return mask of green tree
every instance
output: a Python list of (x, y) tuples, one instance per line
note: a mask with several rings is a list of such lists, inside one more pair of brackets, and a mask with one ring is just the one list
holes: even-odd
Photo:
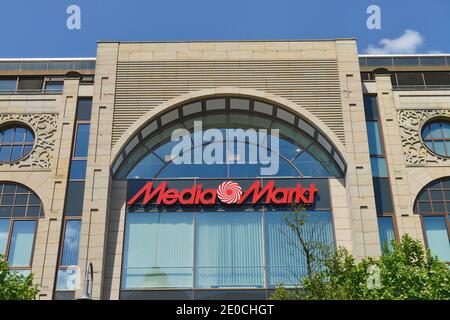
[(13, 271), (9, 270), (8, 264), (4, 257), (0, 255), (0, 300), (34, 300), (38, 292), (38, 285), (33, 283), (33, 274), (26, 276)]
[(382, 256), (378, 258), (367, 258), (358, 263), (346, 249), (340, 248), (330, 255), (323, 259), (323, 268), (319, 271), (305, 277), (300, 288), (289, 290), (279, 286), (271, 298), (276, 300), (295, 299), (313, 300), (318, 299), (338, 299), (371, 300), (387, 299), (392, 300), (404, 300), (408, 299), (421, 300), (429, 299), (438, 300), (450, 300), (450, 268), (444, 263), (440, 262), (436, 256), (432, 255), (430, 251), (425, 249), (420, 241), (412, 239), (409, 235), (405, 235), (399, 244), (393, 240), (391, 249), (385, 248)]

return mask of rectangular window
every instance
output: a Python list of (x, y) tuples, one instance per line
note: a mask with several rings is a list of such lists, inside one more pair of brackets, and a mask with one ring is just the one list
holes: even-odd
[[(283, 212), (265, 212), (266, 228), (266, 238), (268, 287), (275, 287), (281, 284), (287, 287), (292, 287), (299, 284), (302, 278), (307, 275), (306, 260), (300, 241), (298, 237), (285, 221), (286, 216), (291, 213), (287, 211)], [(332, 249), (334, 244), (332, 220), (330, 212), (324, 212), (319, 211), (313, 212), (309, 215), (305, 211), (305, 227), (302, 229), (304, 238), (311, 242), (315, 242), (327, 245)]]
[(446, 216), (424, 216), (422, 217), (425, 230), (426, 238), (428, 246), (434, 255), (437, 255), (440, 260), (450, 262), (450, 241), (447, 229)]
[(391, 66), (393, 65), (393, 61), (392, 58), (374, 58), (370, 57), (372, 58), (367, 58), (367, 66), (371, 67), (374, 66)]
[(66, 222), (64, 236), (63, 247), (63, 251), (61, 261), (61, 266), (74, 266), (78, 265), (79, 244), (80, 238), (81, 220), (67, 220)]
[(0, 219), (0, 255), (5, 255), (6, 251), (8, 238), (9, 230), (9, 226), (10, 220), (8, 219)]
[(366, 121), (367, 132), (368, 136), (369, 148), (370, 155), (382, 155), (383, 153), (380, 134), (379, 129), (378, 122), (376, 121)]
[(264, 287), (264, 245), (262, 229), (262, 212), (247, 212), (240, 214), (229, 212), (202, 212), (197, 214), (196, 224), (195, 249), (195, 287), (200, 288), (232, 288), (247, 287), (260, 288)]
[(423, 78), (423, 74), (420, 72), (399, 72), (398, 74), (397, 72), (398, 85), (401, 86), (424, 86), (425, 84)]
[(388, 177), (386, 162), (385, 158), (375, 157), (371, 157), (371, 163), (372, 175), (375, 177)]
[(392, 198), (390, 184), (388, 178), (382, 178), (374, 177), (373, 180), (374, 191), (375, 195), (376, 209), (377, 213), (391, 213), (394, 211)]
[(3, 92), (15, 92), (16, 90), (17, 79), (15, 78), (8, 78), (4, 79), (0, 79), (0, 93)]
[(419, 66), (419, 61), (418, 57), (413, 57), (409, 58), (400, 57), (402, 58), (394, 58), (394, 65), (397, 66)]
[(425, 82), (427, 86), (450, 86), (450, 73), (448, 72), (424, 72)]
[(86, 171), (87, 161), (85, 160), (72, 160), (70, 166), (71, 166), (70, 171), (69, 179), (72, 180), (84, 180), (86, 176)]
[(446, 64), (445, 57), (420, 57), (421, 63), (421, 65), (426, 66), (445, 66)]
[(180, 213), (169, 212), (165, 213), (128, 213), (126, 224), (123, 268), (123, 288), (131, 289), (135, 288), (185, 288), (192, 287), (193, 245), (193, 213), (184, 212)]
[(16, 220), (18, 221), (14, 221), (13, 226), (9, 255), (8, 259), (10, 266), (22, 266), (22, 267), (31, 265), (32, 250), (33, 248), (36, 225), (36, 221)]
[(43, 89), (44, 78), (42, 77), (20, 77), (19, 80), (18, 90), (29, 91), (38, 91)]
[(77, 107), (76, 116), (76, 121), (90, 121), (91, 119), (92, 102), (92, 98), (79, 98)]
[(392, 240), (395, 240), (395, 233), (394, 228), (393, 217), (389, 216), (378, 216), (377, 218), (378, 222), (379, 234), (382, 250), (389, 249), (387, 250), (392, 250)]
[(84, 191), (85, 181), (69, 181), (67, 191), (65, 209), (65, 216), (82, 216), (84, 197)]
[(366, 120), (374, 120), (378, 119), (378, 118), (377, 97), (373, 95), (364, 95), (364, 107)]
[(64, 82), (62, 81), (47, 81), (45, 85), (45, 88), (46, 92), (51, 93), (56, 93), (63, 92), (64, 84)]
[(88, 153), (89, 140), (89, 136), (90, 124), (78, 124), (76, 133), (75, 142), (74, 153), (74, 157), (87, 157)]

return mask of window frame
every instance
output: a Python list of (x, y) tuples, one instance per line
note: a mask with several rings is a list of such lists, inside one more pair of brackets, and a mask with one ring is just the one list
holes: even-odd
[[(450, 158), (450, 148), (448, 148), (446, 142), (450, 142), (450, 137), (446, 138), (444, 132), (442, 128), (442, 123), (447, 122), (450, 126), (450, 118), (441, 116), (439, 117), (435, 117), (430, 119), (423, 124), (420, 130), (420, 139), (426, 150), (433, 154), (433, 155), (446, 158)], [(430, 127), (434, 123), (439, 123), (439, 130), (441, 134), (441, 138), (433, 138), (431, 134), (431, 128), (429, 128), (430, 132), (429, 131), (430, 138), (424, 138), (423, 132), (426, 128)], [(436, 152), (435, 147), (435, 141), (443, 142), (444, 148), (446, 155), (440, 154)], [(431, 142), (432, 148), (427, 146), (426, 142)]]
[[(0, 151), (4, 147), (10, 147), (11, 149), (9, 152), (8, 160), (1, 160), (0, 158), (0, 163), (15, 163), (20, 161), (24, 159), (30, 155), (34, 149), (37, 141), (36, 134), (32, 128), (23, 123), (14, 121), (12, 122), (8, 122), (4, 124), (0, 127), (0, 132), (2, 136), (0, 140)], [(3, 134), (10, 129), (14, 130), (13, 134), (13, 138), (11, 142), (3, 142)], [(26, 132), (22, 142), (15, 141), (16, 133), (17, 129), (24, 129)], [(15, 147), (21, 147), (21, 156), (17, 159), (12, 159), (13, 149)], [(27, 133), (31, 133), (33, 137), (33, 142), (27, 142), (26, 139)], [(31, 149), (28, 153), (24, 154), (24, 148), (31, 145)]]
[(12, 236), (15, 222), (20, 221), (34, 221), (35, 223), (34, 232), (33, 236), (31, 254), (30, 258), (29, 265), (25, 266), (13, 266), (9, 265), (9, 270), (32, 270), (32, 266), (34, 258), (35, 249), (37, 234), (39, 219), (38, 217), (34, 218), (21, 217), (19, 218), (12, 217), (8, 218), (0, 218), (5, 220), (8, 219), (10, 223), (9, 222), (8, 234), (4, 256), (8, 262), (10, 253)]
[[(423, 237), (426, 248), (430, 249), (426, 233), (426, 230), (424, 221), (424, 217), (443, 217), (446, 223), (447, 233), (450, 242), (450, 198), (447, 202), (445, 196), (445, 191), (450, 191), (450, 188), (445, 188), (441, 182), (446, 178), (444, 177), (433, 180), (423, 187), (417, 195), (414, 202), (413, 206), (413, 210), (414, 214), (419, 214), (421, 223)], [(431, 195), (431, 191), (436, 191), (439, 190), (442, 192), (444, 208), (446, 208), (446, 212), (434, 212), (433, 201)], [(431, 212), (421, 212), (419, 204), (421, 203), (429, 203), (431, 208)], [(419, 197), (423, 195), (424, 192), (427, 192), (428, 196), (428, 200), (419, 200)], [(431, 183), (439, 182), (440, 188), (432, 188)], [(450, 265), (450, 261), (443, 261), (449, 265)]]

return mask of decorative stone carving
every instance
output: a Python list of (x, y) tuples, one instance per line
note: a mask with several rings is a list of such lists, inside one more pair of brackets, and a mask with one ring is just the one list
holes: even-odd
[(30, 127), (34, 131), (35, 137), (35, 143), (33, 149), (26, 157), (14, 162), (6, 163), (0, 163), (0, 169), (11, 168), (42, 168), (46, 169), (51, 167), (51, 162), (54, 155), (55, 143), (55, 137), (57, 129), (57, 114), (0, 114), (0, 126), (1, 126), (10, 122), (22, 123)]
[(422, 126), (428, 121), (433, 118), (443, 116), (450, 117), (450, 110), (420, 110), (399, 110), (398, 113), (399, 123), (402, 143), (404, 150), (406, 163), (412, 165), (450, 165), (450, 159), (434, 154), (428, 150), (422, 141), (421, 134)]

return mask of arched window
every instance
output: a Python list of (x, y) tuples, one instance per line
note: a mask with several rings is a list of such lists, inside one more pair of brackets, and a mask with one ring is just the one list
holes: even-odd
[(14, 125), (8, 125), (0, 129), (0, 162), (13, 162), (21, 159), (27, 156), (31, 151), (33, 147), (35, 139), (34, 132), (33, 134), (32, 130), (23, 125), (12, 124)]
[(44, 217), (44, 210), (40, 199), (35, 193), (25, 186), (11, 182), (0, 182), (0, 254), (6, 256), (11, 268), (27, 275), (31, 270), (32, 257), (34, 242), (37, 226), (37, 222), (40, 217)]
[(422, 225), (427, 246), (431, 249), (431, 251), (443, 261), (450, 262), (450, 224), (450, 177), (446, 177), (434, 181), (427, 185), (419, 194), (416, 199), (414, 206), (414, 212), (421, 215)]
[[(217, 188), (217, 182), (231, 179), (244, 188), (248, 188), (251, 182), (273, 180), (279, 186), (293, 186), (300, 182), (306, 186), (314, 183), (321, 191), (313, 205), (304, 211), (306, 232), (309, 241), (322, 243), (332, 248), (334, 244), (333, 227), (328, 177), (342, 177), (345, 170), (345, 163), (331, 142), (318, 128), (282, 107), (245, 97), (215, 97), (191, 102), (171, 110), (146, 125), (124, 146), (112, 169), (115, 179), (127, 179), (129, 194), (145, 179), (156, 181), (170, 181), (172, 188), (181, 189), (191, 187), (194, 182), (206, 188)], [(200, 299), (214, 296), (229, 297), (261, 297), (266, 291), (261, 289), (272, 289), (281, 283), (287, 286), (297, 286), (306, 273), (304, 254), (298, 249), (299, 241), (294, 231), (290, 229), (285, 220), (293, 211), (294, 207), (255, 203), (226, 206), (219, 205), (187, 205), (127, 207), (124, 241), (121, 298), (134, 297), (141, 291), (148, 297), (161, 298), (161, 290), (171, 289), (163, 293), (165, 297), (179, 297)], [(269, 175), (262, 174), (262, 169), (270, 166), (259, 159), (251, 161), (251, 156), (275, 155), (277, 170)], [(172, 140), (172, 133), (178, 129), (183, 129), (188, 146), (177, 153), (172, 152), (180, 140)], [(211, 149), (222, 161), (208, 163), (205, 158), (205, 151)], [(229, 134), (232, 129), (243, 130), (240, 139)], [(200, 162), (195, 161), (195, 152), (200, 152)], [(279, 138), (276, 144), (276, 133), (272, 130), (278, 128)], [(214, 140), (205, 137), (214, 132)], [(268, 133), (260, 137), (263, 128)], [(195, 124), (201, 120), (201, 128)]]
[[(346, 168), (344, 162), (329, 140), (309, 123), (289, 112), (274, 105), (250, 99), (225, 97), (195, 101), (171, 111), (150, 123), (137, 134), (124, 149), (112, 168), (116, 179), (127, 179), (196, 177), (201, 178), (251, 177), (260, 176), (262, 164), (248, 161), (250, 153), (277, 154), (278, 170), (273, 176), (304, 177), (341, 177)], [(175, 129), (186, 129), (191, 133), (192, 147), (186, 151), (193, 155), (196, 150), (220, 145), (224, 151), (224, 162), (219, 164), (197, 164), (194, 160), (188, 164), (175, 164), (177, 158), (171, 158), (171, 150), (179, 141), (171, 141), (171, 135)], [(230, 152), (226, 148), (231, 139), (226, 135), (226, 129), (279, 129), (279, 146), (276, 151), (269, 143), (271, 136), (253, 141), (249, 139), (236, 140), (235, 149)], [(219, 141), (206, 141), (196, 144), (195, 135), (202, 136), (207, 129), (217, 129), (223, 132), (223, 139)], [(202, 132), (194, 131), (195, 121), (201, 121)], [(229, 161), (230, 157), (236, 161)]]
[(438, 155), (446, 157), (450, 157), (450, 121), (447, 119), (439, 119), (437, 120), (433, 120), (428, 123), (423, 127), (422, 132), (422, 138), (427, 148), (434, 153)]

